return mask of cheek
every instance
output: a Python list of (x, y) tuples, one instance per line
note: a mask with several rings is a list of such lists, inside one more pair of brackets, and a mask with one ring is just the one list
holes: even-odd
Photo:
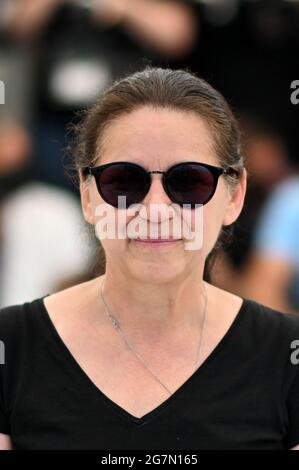
[(106, 254), (107, 259), (112, 257), (114, 261), (120, 262), (123, 258), (128, 248), (127, 232), (126, 228), (129, 221), (133, 217), (128, 217), (126, 210), (119, 210), (108, 204), (107, 204), (99, 197), (96, 202), (95, 207), (95, 232), (96, 236), (100, 241)]
[(124, 262), (127, 250), (127, 240), (121, 240), (117, 239), (113, 240), (109, 239), (104, 239), (100, 241), (105, 252), (107, 263), (110, 259), (111, 260), (113, 265), (117, 265), (119, 266)]
[(118, 209), (104, 201), (98, 192), (95, 184), (89, 188), (90, 208), (93, 218), (93, 223), (95, 226), (95, 231), (97, 238), (101, 240), (108, 239), (112, 241), (123, 241), (126, 236), (127, 215), (126, 210)]
[(94, 226), (99, 219), (99, 216), (97, 215), (98, 211), (98, 207), (104, 202), (100, 196), (98, 192), (94, 181), (93, 180), (89, 181), (85, 181), (80, 183), (81, 202), (85, 218), (88, 223)]

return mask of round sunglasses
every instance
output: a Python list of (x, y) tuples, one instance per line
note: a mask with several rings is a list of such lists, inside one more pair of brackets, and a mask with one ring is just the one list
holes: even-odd
[(195, 162), (183, 162), (173, 165), (165, 171), (157, 170), (147, 170), (140, 165), (132, 162), (120, 161), (105, 164), (95, 167), (85, 167), (82, 174), (89, 174), (94, 176), (98, 192), (104, 201), (115, 207), (119, 207), (118, 196), (125, 196), (125, 209), (133, 204), (139, 203), (144, 199), (150, 188), (151, 184), (151, 174), (158, 173), (163, 175), (162, 182), (164, 190), (171, 201), (181, 206), (188, 204), (190, 208), (194, 208), (198, 204), (204, 205), (212, 198), (216, 190), (219, 177), (222, 175), (239, 175), (241, 171), (231, 167), (224, 168), (203, 163)]

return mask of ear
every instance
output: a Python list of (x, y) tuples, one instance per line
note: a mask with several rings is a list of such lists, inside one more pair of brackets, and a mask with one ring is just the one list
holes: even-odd
[(79, 171), (80, 188), (81, 204), (81, 205), (83, 213), (85, 219), (89, 224), (94, 225), (95, 221), (94, 220), (94, 210), (91, 198), (91, 182), (89, 178), (85, 179), (83, 177), (81, 169)]
[(242, 210), (244, 203), (246, 193), (247, 183), (247, 172), (245, 168), (244, 169), (240, 179), (237, 185), (233, 189), (230, 193), (230, 200), (226, 210), (225, 215), (223, 221), (223, 225), (229, 225), (235, 222), (239, 216)]

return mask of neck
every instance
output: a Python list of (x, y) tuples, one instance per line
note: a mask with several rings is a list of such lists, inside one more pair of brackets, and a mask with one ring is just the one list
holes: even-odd
[(103, 294), (104, 300), (113, 316), (118, 320), (121, 326), (123, 325), (130, 330), (138, 329), (155, 332), (173, 329), (192, 328), (197, 327), (204, 314), (205, 304), (205, 290), (206, 284), (202, 279), (202, 275), (186, 277), (179, 279), (175, 282), (158, 284), (154, 282), (145, 283), (144, 281), (136, 279), (129, 279), (118, 272), (116, 275), (107, 270), (106, 274), (99, 279), (98, 288), (100, 289), (103, 281)]

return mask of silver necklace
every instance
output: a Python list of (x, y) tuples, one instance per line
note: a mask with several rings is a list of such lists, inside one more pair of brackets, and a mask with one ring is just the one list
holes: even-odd
[[(101, 299), (104, 306), (105, 311), (112, 324), (114, 328), (117, 332), (122, 338), (133, 353), (142, 363), (146, 368), (152, 375), (167, 391), (171, 396), (172, 393), (160, 380), (151, 370), (146, 363), (142, 357), (136, 352), (127, 339), (124, 334), (120, 326), (119, 322), (112, 313), (107, 304), (104, 298), (103, 293), (103, 288), (104, 282), (102, 282), (100, 292)], [(195, 367), (194, 371), (196, 371), (198, 366), (198, 360), (201, 348), (202, 338), (203, 334), (203, 330), (205, 326), (207, 313), (207, 294), (204, 282), (203, 284), (203, 288), (205, 300), (205, 304), (201, 329), (198, 347), (196, 356)]]

